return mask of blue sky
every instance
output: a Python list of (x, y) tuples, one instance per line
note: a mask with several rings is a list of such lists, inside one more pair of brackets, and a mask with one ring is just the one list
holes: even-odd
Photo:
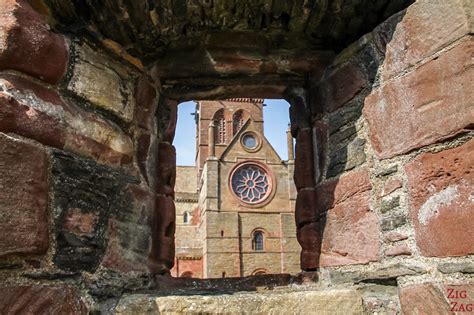
[[(286, 140), (286, 131), (288, 127), (289, 119), (289, 114), (288, 110), (289, 104), (284, 100), (275, 100), (265, 99), (264, 104), (267, 104), (264, 108), (264, 132), (266, 137), (284, 161), (288, 158)], [(177, 165), (195, 165), (195, 147), (196, 127), (194, 117), (190, 114), (195, 112), (195, 102), (190, 101), (179, 104), (178, 111), (178, 118), (176, 134), (174, 142), (177, 152)]]

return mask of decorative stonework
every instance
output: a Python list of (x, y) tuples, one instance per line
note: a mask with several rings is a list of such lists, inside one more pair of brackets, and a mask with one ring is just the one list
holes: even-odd
[(256, 152), (261, 148), (262, 144), (261, 138), (255, 132), (249, 131), (247, 132), (246, 132), (240, 137), (240, 141), (245, 151), (250, 152)]
[(248, 162), (240, 165), (231, 173), (230, 180), (230, 188), (235, 197), (247, 204), (254, 205), (259, 204), (267, 200), (271, 193), (273, 184), (272, 179), (266, 170), (262, 167), (252, 162)]

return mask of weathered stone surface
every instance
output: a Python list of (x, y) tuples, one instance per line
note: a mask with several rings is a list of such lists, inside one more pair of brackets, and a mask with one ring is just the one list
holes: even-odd
[(302, 189), (298, 192), (295, 207), (295, 219), (297, 228), (301, 227), (306, 224), (313, 222), (319, 221), (320, 217), (320, 213), (317, 212), (315, 191), (314, 188), (309, 188), (307, 189)]
[(384, 231), (388, 231), (393, 230), (404, 225), (406, 222), (406, 216), (402, 214), (394, 214), (389, 216), (385, 217), (381, 220), (381, 229)]
[(397, 314), (399, 310), (398, 291), (396, 286), (389, 285), (367, 284), (358, 289), (362, 294), (363, 301), (364, 305), (364, 309), (367, 314)]
[(55, 286), (33, 285), (25, 286), (6, 286), (0, 287), (0, 296), (3, 296), (0, 300), (0, 313), (5, 314), (73, 314), (84, 315), (88, 314), (88, 309), (85, 302), (79, 295), (78, 291), (70, 286), (63, 285)]
[(442, 287), (442, 291), (444, 295), (448, 301), (450, 305), (451, 311), (455, 314), (461, 314), (470, 313), (474, 312), (474, 305), (473, 301), (474, 293), (474, 283), (471, 278), (470, 280), (443, 283)]
[(156, 173), (155, 184), (156, 182), (156, 193), (170, 196), (174, 196), (174, 188), (176, 180), (176, 151), (175, 147), (170, 144), (166, 142), (160, 142), (158, 146), (158, 151)]
[(0, 257), (11, 254), (42, 254), (46, 252), (49, 243), (48, 220), (48, 157), (44, 149), (26, 142), (12, 138), (0, 133)]
[(328, 211), (324, 228), (321, 256), (321, 266), (333, 266), (355, 264), (361, 264), (379, 260), (379, 225), (377, 216), (369, 209), (369, 202), (370, 196), (369, 192), (362, 192), (337, 205)]
[(383, 187), (379, 194), (379, 197), (383, 197), (388, 195), (390, 194), (396, 190), (402, 187), (402, 181), (398, 179), (393, 179), (386, 182)]
[[(372, 91), (365, 101), (364, 114), (370, 127), (370, 140), (377, 155), (382, 158), (389, 158), (442, 140), (463, 132), (471, 125), (474, 120), (473, 92), (468, 82), (472, 82), (474, 71), (471, 58), (474, 42), (472, 38), (468, 37), (455, 47), (403, 76), (392, 80), (385, 85)], [(451, 67), (446, 67), (447, 63)]]
[(323, 213), (338, 204), (347, 200), (353, 196), (371, 190), (371, 186), (368, 174), (368, 169), (363, 169), (346, 174), (340, 178), (331, 180), (317, 186), (316, 194), (317, 198), (317, 204), (320, 212)]
[(440, 263), (438, 266), (438, 270), (443, 273), (453, 273), (457, 272), (473, 274), (474, 272), (474, 262), (468, 262), (464, 263)]
[(27, 1), (19, 0), (7, 0), (0, 3), (0, 69), (4, 70), (7, 69), (16, 70), (25, 73), (52, 84), (58, 83), (65, 76), (69, 55), (67, 42), (63, 36), (51, 32), (48, 25), (43, 21), (41, 16), (31, 8)]
[(345, 283), (377, 283), (396, 284), (396, 279), (401, 276), (414, 275), (426, 273), (426, 270), (422, 268), (417, 266), (413, 266), (402, 264), (395, 264), (379, 269), (372, 271), (357, 271), (353, 272), (341, 271), (332, 271), (330, 275), (332, 283), (336, 284)]
[(38, 141), (44, 144), (76, 153), (84, 156), (91, 157), (101, 162), (114, 165), (130, 163), (132, 159), (133, 145), (131, 139), (115, 125), (89, 112), (83, 110), (72, 104), (64, 102), (55, 91), (46, 88), (27, 80), (16, 76), (2, 75), (0, 81), (0, 131), (15, 133)]
[(390, 248), (385, 251), (385, 256), (394, 256), (407, 255), (411, 255), (411, 250), (405, 245), (397, 245), (395, 246)]
[(364, 151), (366, 140), (359, 137), (357, 133), (360, 129), (360, 124), (356, 123), (361, 114), (361, 106), (355, 105), (343, 109), (329, 115), (329, 155), (328, 168), (326, 177), (328, 178), (333, 177), (360, 165), (365, 162), (366, 156)]
[(308, 128), (304, 128), (299, 130), (296, 138), (295, 153), (295, 159), (294, 180), (297, 190), (304, 188), (312, 188), (315, 186), (314, 169), (314, 154), (313, 147), (312, 130)]
[(377, 216), (371, 211), (369, 206), (371, 186), (369, 180), (367, 170), (365, 169), (348, 174), (338, 179), (330, 181), (318, 186), (316, 190), (317, 206), (319, 214), (327, 211), (325, 223), (323, 222), (322, 248), (321, 255), (321, 266), (330, 266), (365, 263), (378, 260), (379, 240), (379, 226)]
[(322, 227), (320, 222), (312, 222), (302, 226), (297, 229), (297, 239), (302, 248), (300, 256), (300, 263), (302, 270), (314, 270), (320, 266), (320, 256), (322, 240), (321, 236), (322, 232)]
[(132, 185), (126, 191), (132, 196), (133, 204), (131, 207), (121, 209), (108, 220), (107, 233), (108, 242), (102, 263), (104, 267), (123, 273), (134, 271), (146, 272), (148, 270), (147, 265), (147, 259), (150, 252), (151, 244), (151, 229), (152, 219), (155, 209), (155, 198), (154, 193), (143, 189), (138, 186)]
[(440, 289), (437, 285), (430, 283), (420, 284), (401, 288), (399, 292), (401, 308), (404, 314), (411, 314), (415, 313), (420, 314), (437, 314), (441, 315), (448, 314), (453, 314), (450, 310), (450, 306), (443, 295)]
[(397, 172), (398, 171), (398, 167), (395, 163), (395, 165), (388, 166), (387, 168), (377, 170), (375, 174), (378, 177), (382, 177), (390, 175)]
[(380, 209), (381, 213), (385, 213), (395, 209), (396, 208), (400, 205), (400, 197), (398, 196), (395, 197), (387, 199), (383, 199), (381, 203)]
[(323, 175), (324, 170), (326, 163), (326, 154), (328, 143), (328, 127), (324, 122), (320, 121), (313, 122), (313, 143), (314, 155), (315, 177), (316, 183), (320, 182)]
[[(281, 51), (281, 57), (275, 60), (280, 60), (283, 68), (288, 67), (286, 57), (290, 48), (297, 53), (310, 45), (318, 47), (324, 46), (333, 50), (337, 50), (358, 38), (389, 16), (408, 6), (413, 0), (391, 1), (383, 0), (375, 4), (367, 0), (356, 3), (348, 3), (338, 8), (318, 3), (275, 1), (262, 3), (258, 2), (198, 2), (186, 1), (179, 3), (158, 2), (154, 3), (142, 2), (138, 3), (127, 0), (119, 10), (115, 1), (105, 2), (98, 6), (90, 3), (81, 4), (69, 1), (47, 0), (46, 3), (57, 21), (66, 26), (76, 25), (83, 20), (85, 30), (95, 26), (95, 32), (107, 34), (109, 38), (124, 46), (130, 54), (140, 56), (147, 62), (159, 60), (165, 47), (170, 46), (170, 55), (183, 46), (185, 52), (196, 49), (205, 44), (215, 48), (223, 47), (235, 50), (244, 55), (258, 56), (259, 51), (273, 49)], [(295, 63), (304, 64), (305, 57), (296, 58)], [(210, 54), (206, 61), (211, 65), (215, 54)], [(199, 62), (200, 68), (207, 65)], [(173, 71), (169, 76), (177, 76)], [(182, 54), (176, 58), (182, 59)]]
[(319, 101), (323, 103), (329, 113), (336, 110), (352, 99), (354, 97), (365, 87), (369, 84), (366, 71), (358, 60), (354, 59), (353, 62), (348, 62), (340, 66), (330, 70), (322, 79), (322, 84), (318, 87), (321, 98)]
[(158, 95), (155, 87), (149, 77), (141, 76), (137, 81), (134, 94), (136, 106), (135, 111), (134, 119), (138, 126), (144, 128), (148, 130), (152, 129), (154, 125), (155, 113), (157, 109), (158, 105)]
[[(101, 261), (107, 246), (106, 236), (109, 219), (126, 218), (129, 212), (133, 213), (133, 197), (125, 190), (128, 185), (136, 180), (132, 177), (117, 170), (98, 164), (93, 161), (81, 159), (77, 157), (56, 152), (53, 159), (53, 208), (57, 246), (54, 258), (55, 264), (61, 269), (71, 271), (94, 271)], [(135, 235), (138, 239), (141, 235)]]
[(364, 151), (366, 140), (361, 138), (356, 137), (345, 146), (341, 148), (334, 151), (330, 150), (329, 159), (329, 164), (327, 174), (328, 178), (336, 176), (342, 173), (342, 172), (350, 170), (362, 164), (366, 161), (366, 155)]
[(261, 292), (263, 288), (270, 289), (288, 286), (292, 284), (313, 284), (318, 281), (320, 272), (303, 272), (296, 275), (284, 274), (267, 274), (253, 275), (242, 277), (211, 278), (203, 279), (183, 277), (171, 277), (168, 275), (159, 275), (155, 276), (155, 282), (153, 289), (156, 293), (170, 295), (178, 291), (185, 290), (189, 293), (194, 293), (198, 294), (205, 293), (212, 293), (217, 294), (224, 293), (232, 293), (256, 291)]
[(159, 194), (156, 198), (155, 209), (152, 220), (152, 246), (148, 262), (148, 267), (153, 274), (158, 274), (169, 273), (169, 270), (174, 266), (175, 250), (175, 244), (176, 212), (174, 203), (172, 198), (173, 197)]
[(347, 138), (352, 135), (358, 131), (356, 124), (356, 122), (362, 114), (362, 107), (357, 104), (353, 106), (348, 106), (336, 112), (330, 114), (328, 123), (329, 131), (330, 135), (338, 134), (338, 137), (333, 139), (341, 141)]
[(397, 232), (391, 231), (385, 235), (385, 241), (388, 242), (396, 242), (407, 239), (408, 237), (407, 235)]
[(421, 252), (424, 256), (462, 256), (474, 253), (474, 242), (471, 241), (474, 234), (474, 222), (472, 218), (474, 214), (474, 201), (472, 197), (472, 187), (474, 187), (474, 166), (473, 162), (474, 140), (471, 140), (457, 147), (436, 153), (424, 153), (405, 166), (408, 177), (408, 184), (411, 207), (410, 211), (411, 217), (414, 223), (416, 240)]
[(222, 313), (239, 314), (243, 312), (254, 314), (285, 314), (289, 313), (308, 314), (363, 314), (362, 299), (357, 291), (349, 289), (341, 289), (337, 290), (315, 291), (260, 293), (252, 294), (238, 293), (230, 295), (219, 295), (169, 296), (163, 297), (150, 295), (136, 294), (125, 295), (119, 302), (115, 310), (116, 314), (145, 313), (188, 313), (192, 312), (201, 313)]
[[(381, 74), (383, 80), (387, 80), (403, 72), (408, 68), (428, 57), (465, 35), (470, 33), (471, 29), (468, 20), (470, 15), (472, 14), (473, 6), (472, 2), (463, 3), (463, 1), (418, 1), (407, 9), (398, 23), (392, 27), (394, 27), (393, 33), (386, 46), (385, 60), (383, 70)], [(376, 36), (381, 34), (376, 30)]]
[(68, 89), (72, 92), (101, 108), (111, 112), (129, 123), (133, 118), (135, 107), (134, 88), (136, 75), (127, 68), (111, 58), (105, 52), (95, 49), (84, 43), (85, 44), (75, 46), (76, 60), (74, 64), (72, 76), (68, 84)]
[(285, 94), (285, 98), (289, 101), (290, 105), (289, 112), (291, 128), (291, 135), (296, 139), (300, 130), (306, 129), (311, 127), (310, 121), (311, 115), (309, 105), (309, 97), (308, 92), (304, 89), (300, 87), (293, 87), (295, 88), (286, 89)]
[(94, 230), (99, 218), (99, 214), (95, 212), (85, 213), (81, 212), (81, 210), (76, 208), (70, 208), (65, 212), (64, 216), (64, 220), (62, 228), (67, 231), (76, 235), (81, 236), (93, 236)]
[(160, 104), (158, 108), (158, 117), (160, 117), (158, 127), (159, 135), (160, 139), (164, 142), (173, 143), (174, 138), (175, 136), (177, 120), (177, 110), (178, 103), (176, 100), (172, 100), (164, 98), (160, 99)]
[(158, 145), (159, 145), (157, 137), (155, 133), (140, 130), (136, 134), (135, 147), (136, 145), (136, 159), (138, 167), (148, 186), (153, 189), (156, 189), (157, 166), (158, 154)]

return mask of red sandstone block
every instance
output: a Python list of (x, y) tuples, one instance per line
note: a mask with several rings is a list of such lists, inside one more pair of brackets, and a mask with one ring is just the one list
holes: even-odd
[(152, 83), (150, 78), (143, 76), (137, 80), (135, 91), (135, 99), (136, 103), (135, 112), (135, 120), (138, 126), (150, 130), (153, 128), (153, 123), (158, 103), (158, 99), (156, 89)]
[(392, 231), (388, 233), (387, 233), (384, 238), (385, 242), (396, 242), (407, 239), (408, 237), (407, 235), (397, 232)]
[(384, 184), (382, 191), (379, 194), (379, 198), (386, 196), (390, 194), (396, 190), (402, 187), (402, 183), (401, 180), (397, 179), (393, 179), (388, 181)]
[(418, 314), (471, 314), (474, 310), (473, 300), (474, 294), (474, 284), (470, 283), (455, 283), (451, 284), (447, 283), (440, 284), (434, 283), (423, 283), (400, 288), (399, 294), (401, 309), (404, 314), (411, 314), (416, 310)]
[(321, 249), (322, 227), (320, 222), (311, 222), (313, 223), (306, 224), (297, 228), (297, 239), (302, 248), (300, 256), (300, 262), (302, 270), (311, 270), (315, 269), (319, 267), (320, 255)]
[(472, 87), (474, 72), (472, 65), (472, 54), (474, 50), (474, 40), (469, 36), (464, 41), (455, 47), (404, 76), (392, 80), (385, 85), (372, 91), (365, 101), (364, 115), (369, 125), (372, 145), (377, 155), (382, 158), (390, 158), (453, 136), (463, 132), (471, 126), (474, 120), (474, 91)]
[(356, 264), (365, 264), (372, 261), (378, 261), (380, 244), (379, 237), (380, 232), (378, 216), (369, 209), (370, 194), (369, 190), (352, 196), (337, 205), (328, 211), (324, 228), (324, 235), (322, 241), (321, 257), (320, 262), (322, 267), (347, 265)]
[(176, 214), (174, 202), (172, 196), (161, 195), (157, 195), (156, 200), (152, 226), (152, 246), (148, 264), (150, 271), (155, 274), (165, 273), (173, 267), (175, 252), (175, 243), (174, 241), (176, 225), (175, 224)]
[(412, 314), (414, 310), (418, 310), (418, 314), (450, 314), (450, 308), (441, 291), (436, 284), (428, 283), (424, 284), (419, 284), (401, 288), (399, 292), (400, 303), (403, 314)]
[(318, 207), (320, 213), (324, 212), (340, 203), (345, 201), (355, 195), (368, 191), (372, 188), (370, 183), (367, 169), (365, 168), (351, 172), (337, 179), (331, 180), (317, 186), (316, 194)]
[(318, 221), (320, 219), (317, 211), (315, 191), (314, 189), (306, 189), (298, 191), (295, 207), (295, 216), (296, 226), (299, 227), (309, 223)]
[(63, 102), (57, 93), (25, 79), (9, 75), (2, 75), (0, 79), (0, 85), (4, 91), (0, 93), (0, 132), (9, 132), (33, 139), (47, 145), (96, 159), (101, 162), (114, 165), (131, 163), (132, 159), (133, 145), (131, 139), (114, 125), (95, 115), (73, 105)]
[(323, 82), (319, 88), (323, 98), (322, 101), (328, 112), (335, 111), (357, 95), (357, 94), (369, 84), (368, 76), (365, 69), (361, 68), (360, 61), (354, 58), (341, 66), (333, 70), (328, 74), (325, 77)]
[(0, 256), (12, 254), (44, 254), (48, 247), (48, 217), (47, 213), (48, 199), (48, 157), (44, 149), (26, 142), (12, 138), (0, 133)]
[(77, 290), (69, 286), (63, 285), (54, 286), (36, 285), (24, 285), (20, 286), (5, 286), (0, 288), (0, 314), (71, 314), (84, 315), (88, 314), (87, 306), (81, 298)]
[(170, 144), (166, 142), (160, 142), (158, 146), (158, 150), (156, 174), (156, 193), (170, 196), (174, 196), (174, 189), (176, 178), (176, 151), (174, 147)]
[(314, 163), (316, 169), (317, 167), (317, 172), (315, 172), (315, 178), (316, 182), (320, 182), (326, 161), (326, 154), (328, 138), (328, 130), (327, 125), (321, 121), (317, 121), (313, 123), (313, 135), (314, 139), (313, 143), (315, 155)]
[(346, 174), (338, 179), (321, 184), (316, 187), (317, 213), (323, 213), (327, 211), (325, 224), (323, 228), (324, 234), (322, 241), (322, 245), (320, 262), (321, 266), (331, 266), (368, 263), (379, 259), (379, 223), (376, 214), (371, 211), (369, 206), (371, 185), (368, 176), (368, 172), (366, 168)]
[(48, 25), (43, 21), (40, 15), (33, 10), (27, 1), (19, 0), (5, 0), (0, 2), (0, 69), (10, 69), (20, 71), (50, 83), (55, 84), (59, 82), (66, 73), (69, 55), (67, 42), (63, 36), (51, 32)]
[(160, 103), (167, 108), (166, 109), (169, 113), (168, 117), (169, 117), (168, 125), (165, 130), (162, 140), (165, 142), (173, 143), (174, 137), (176, 130), (176, 124), (178, 120), (178, 101), (167, 99)]
[(314, 155), (313, 148), (312, 129), (308, 128), (303, 128), (298, 131), (296, 140), (295, 151), (295, 160), (294, 179), (295, 185), (298, 190), (304, 188), (312, 188), (315, 186), (314, 169)]
[[(438, 1), (418, 1), (407, 8), (406, 13), (401, 13), (401, 17), (399, 23), (393, 23), (393, 33), (388, 36), (384, 32), (384, 25), (379, 26), (374, 30), (375, 38), (386, 37), (384, 41), (387, 42), (385, 55), (384, 66), (381, 73), (382, 80), (386, 81), (435, 53), (465, 35), (471, 33), (471, 28), (469, 20), (469, 14), (473, 8), (472, 1)], [(382, 24), (390, 23), (392, 21), (388, 20)], [(447, 66), (452, 63), (446, 63)]]
[(405, 245), (397, 245), (393, 247), (386, 250), (385, 253), (386, 256), (395, 256), (406, 255), (410, 255), (412, 254), (409, 248)]
[(436, 153), (424, 153), (409, 163), (405, 167), (408, 178), (408, 185), (411, 208), (410, 214), (414, 224), (416, 241), (422, 255), (443, 257), (450, 256), (462, 256), (474, 253), (474, 243), (472, 238), (474, 234), (474, 201), (472, 195), (472, 190), (474, 186), (474, 139), (460, 146)]

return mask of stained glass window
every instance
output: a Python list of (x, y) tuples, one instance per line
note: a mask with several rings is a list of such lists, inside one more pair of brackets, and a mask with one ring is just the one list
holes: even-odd
[(270, 193), (271, 188), (270, 179), (266, 172), (260, 166), (253, 164), (245, 164), (238, 168), (233, 174), (231, 180), (231, 187), (235, 195), (241, 200), (247, 203), (253, 204), (258, 203), (266, 199)]

